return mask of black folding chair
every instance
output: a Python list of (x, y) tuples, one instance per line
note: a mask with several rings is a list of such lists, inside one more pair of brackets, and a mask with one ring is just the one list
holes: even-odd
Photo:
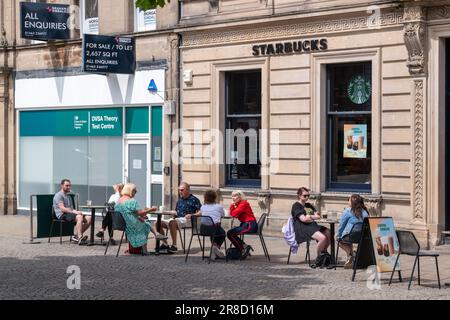
[(400, 255), (401, 254), (405, 254), (411, 256), (415, 256), (414, 264), (412, 270), (411, 275), (408, 286), (408, 291), (411, 285), (416, 265), (417, 263), (418, 273), (418, 283), (420, 286), (420, 257), (435, 257), (436, 268), (438, 281), (439, 290), (441, 287), (440, 282), (440, 278), (438, 264), (438, 259), (439, 253), (433, 251), (427, 250), (421, 250), (420, 245), (413, 232), (409, 231), (401, 231), (397, 231), (397, 235), (399, 243), (399, 252), (397, 256), (395, 264), (390, 277), (389, 285), (391, 284), (392, 280)]
[[(120, 242), (118, 248), (117, 252), (116, 257), (118, 257), (121, 246), (126, 230), (126, 223), (121, 213), (121, 212), (113, 210), (112, 212), (111, 210), (112, 222), (112, 230), (115, 230), (122, 231), (122, 234)], [(106, 255), (108, 249), (111, 241), (111, 237), (109, 237), (107, 245), (105, 251), (104, 255)]]
[(356, 222), (352, 227), (350, 231), (349, 236), (348, 238), (344, 240), (340, 239), (337, 241), (337, 247), (335, 259), (335, 268), (336, 270), (338, 260), (339, 248), (341, 243), (348, 244), (353, 246), (353, 244), (359, 244), (361, 239), (362, 233), (363, 222)]
[(60, 244), (62, 244), (62, 227), (63, 223), (73, 224), (75, 227), (75, 223), (73, 222), (69, 222), (62, 219), (58, 219), (54, 210), (54, 209), (53, 205), (51, 211), (52, 216), (52, 220), (49, 234), (48, 242), (49, 244), (51, 239), (54, 223), (59, 223), (60, 235)]
[[(211, 244), (208, 263), (212, 262), (211, 261), (212, 250), (215, 238), (219, 237), (219, 235), (216, 235), (216, 231), (214, 222), (212, 218), (208, 216), (191, 216), (192, 227), (192, 231), (190, 240), (185, 259), (185, 262), (187, 262), (193, 237), (196, 236), (200, 237), (201, 235), (203, 238), (203, 246), (200, 245), (202, 252), (202, 259), (206, 258), (205, 257), (204, 253), (205, 251), (205, 237), (210, 237)], [(227, 252), (226, 237), (225, 235), (224, 246), (225, 244), (225, 253)], [(228, 262), (228, 258), (229, 257), (225, 256), (226, 262)]]
[(268, 260), (269, 262), (270, 260), (270, 258), (267, 247), (264, 240), (263, 234), (263, 230), (267, 216), (267, 213), (263, 213), (259, 219), (258, 222), (258, 228), (256, 232), (250, 232), (240, 235), (242, 236), (241, 238), (243, 242), (245, 235), (258, 235), (260, 239), (265, 256)]
[[(310, 241), (307, 241), (306, 244), (306, 250), (305, 261), (308, 261), (309, 266), (311, 266), (310, 253)], [(289, 252), (287, 262), (288, 265), (290, 262), (291, 252), (291, 247), (289, 247)]]

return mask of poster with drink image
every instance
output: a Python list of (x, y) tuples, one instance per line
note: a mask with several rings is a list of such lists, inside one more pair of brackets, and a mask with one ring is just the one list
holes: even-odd
[[(392, 217), (384, 217), (382, 218), (373, 218), (369, 219), (369, 223), (376, 262), (379, 272), (392, 272), (399, 250), (399, 245)], [(396, 270), (400, 270), (400, 266), (398, 261)]]
[(343, 158), (367, 158), (367, 125), (353, 124), (344, 124), (344, 135)]

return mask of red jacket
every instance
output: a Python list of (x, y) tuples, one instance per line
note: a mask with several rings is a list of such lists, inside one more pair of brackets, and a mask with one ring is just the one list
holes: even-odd
[(241, 200), (236, 208), (234, 203), (233, 202), (230, 206), (230, 215), (235, 218), (239, 219), (240, 222), (245, 222), (256, 221), (256, 219), (252, 210), (249, 204), (246, 200)]

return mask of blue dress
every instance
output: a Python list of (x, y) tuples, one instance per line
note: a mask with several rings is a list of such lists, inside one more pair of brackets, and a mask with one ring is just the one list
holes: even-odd
[(147, 244), (148, 235), (150, 231), (151, 227), (151, 223), (147, 220), (143, 222), (138, 219), (139, 217), (137, 213), (141, 208), (138, 202), (134, 199), (131, 199), (124, 202), (115, 205), (115, 210), (121, 213), (126, 223), (126, 234), (130, 243), (132, 247), (137, 248)]

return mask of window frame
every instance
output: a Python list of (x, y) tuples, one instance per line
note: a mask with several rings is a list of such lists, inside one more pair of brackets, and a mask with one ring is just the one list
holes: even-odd
[[(133, 5), (134, 25), (134, 32), (143, 32), (157, 30), (157, 9), (152, 9), (144, 11), (141, 11), (138, 7), (137, 9), (135, 1), (133, 1)], [(145, 28), (145, 24), (140, 25), (140, 15), (142, 15), (142, 19), (144, 22), (144, 16), (146, 11), (155, 11), (155, 21), (154, 28)]]
[[(263, 127), (263, 103), (262, 98), (263, 72), (261, 68), (255, 68), (253, 69), (231, 70), (225, 72), (224, 76), (225, 82), (224, 107), (225, 105), (224, 120), (225, 130), (230, 129), (230, 123), (231, 119), (245, 119), (258, 118), (261, 125), (260, 131)], [(229, 111), (229, 94), (230, 88), (228, 75), (233, 73), (259, 73), (260, 79), (260, 93), (261, 97), (260, 106), (260, 113), (230, 114)], [(262, 182), (261, 171), (263, 165), (261, 159), (261, 152), (262, 144), (260, 132), (258, 132), (258, 150), (257, 152), (260, 165), (259, 179), (233, 179), (228, 177), (231, 169), (232, 164), (225, 162), (224, 182), (226, 186), (234, 187), (235, 186), (241, 187), (262, 188)], [(226, 156), (227, 154), (228, 142), (226, 139), (227, 135), (225, 133), (224, 153), (226, 161), (228, 160)]]
[[(360, 60), (362, 61), (335, 63), (330, 63), (325, 66), (326, 74), (325, 73), (326, 86), (325, 90), (326, 94), (325, 99), (325, 109), (326, 147), (326, 152), (325, 156), (326, 160), (325, 185), (327, 191), (348, 192), (358, 192), (371, 193), (373, 189), (373, 156), (373, 116), (373, 76), (372, 72), (373, 68), (373, 62), (370, 60)], [(336, 182), (332, 181), (333, 163), (333, 142), (337, 143), (334, 139), (333, 132), (334, 126), (333, 121), (338, 117), (348, 118), (351, 119), (355, 116), (364, 116), (366, 115), (370, 115), (369, 123), (370, 127), (370, 148), (371, 152), (370, 163), (371, 166), (369, 175), (370, 183)], [(330, 77), (331, 77), (330, 67), (351, 66), (361, 66), (365, 64), (370, 71), (371, 77), (372, 93), (370, 97), (370, 111), (331, 111), (331, 92), (332, 86)], [(368, 129), (367, 135), (369, 135), (369, 131)], [(369, 144), (369, 138), (367, 138), (368, 142)]]
[[(81, 35), (86, 34), (85, 29), (86, 14), (85, 9), (86, 8), (85, 3), (86, 0), (80, 0), (79, 4), (80, 6), (80, 33)], [(88, 34), (99, 35), (99, 25), (100, 21), (98, 21), (98, 25), (97, 32), (95, 33), (90, 33)], [(97, 4), (97, 19), (99, 19), (98, 8), (98, 1)]]

